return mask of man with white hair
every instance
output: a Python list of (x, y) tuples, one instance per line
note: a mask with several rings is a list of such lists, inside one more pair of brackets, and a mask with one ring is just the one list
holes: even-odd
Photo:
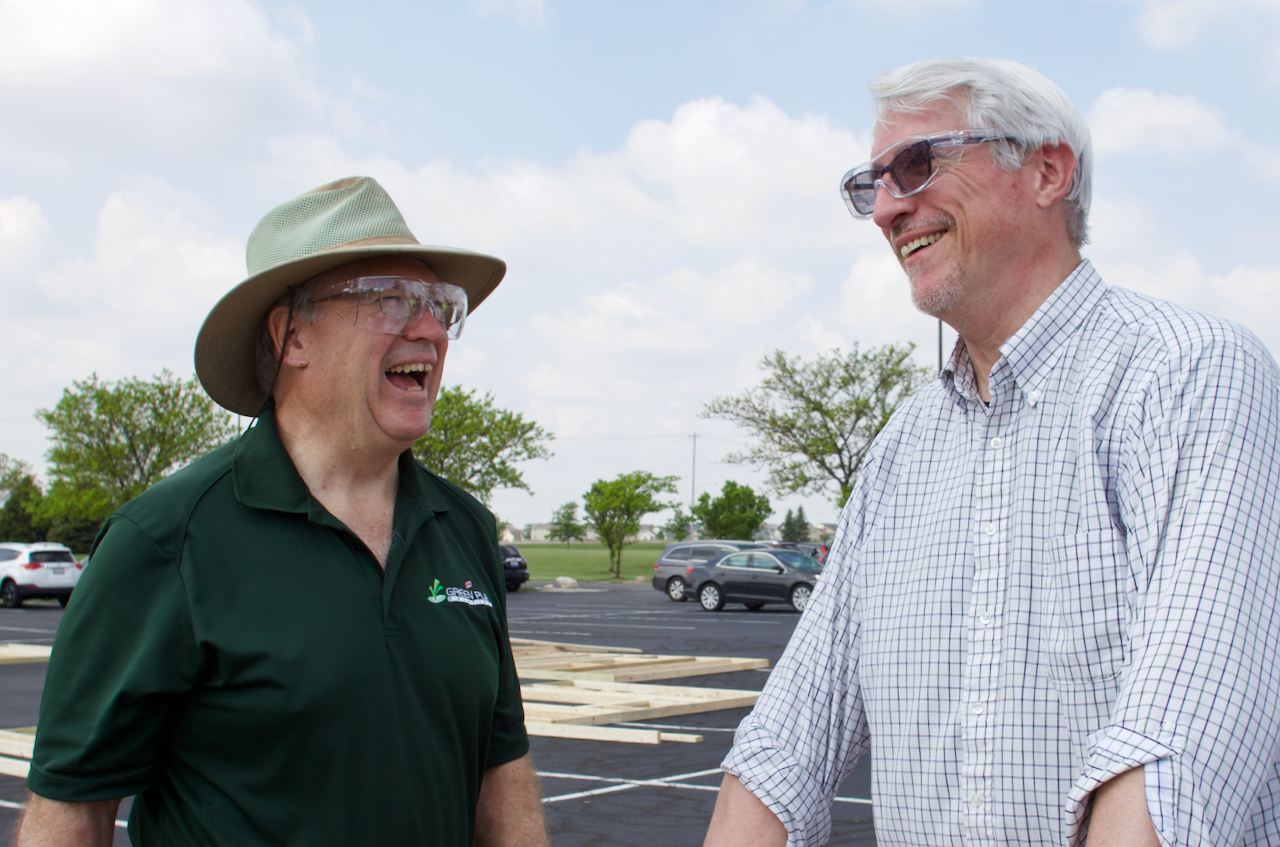
[(128, 831), (133, 845), (335, 845), (544, 847), (547, 840), (506, 623), (504, 579), (493, 515), (466, 492), (420, 466), (409, 448), (427, 431), (450, 341), (458, 338), (468, 315), (502, 280), (506, 264), (482, 253), (418, 244), (386, 191), (369, 177), (352, 177), (321, 186), (271, 210), (251, 233), (247, 251), (250, 276), (213, 307), (196, 341), (196, 370), (207, 392), (226, 409), (259, 419), (244, 434), (152, 487), (109, 517), (58, 631), (45, 685), (18, 847), (111, 845), (120, 797), (134, 796)]
[(817, 845), (829, 838), (831, 799), (859, 756), (870, 751), (877, 842), (882, 845), (1255, 845), (1280, 843), (1280, 576), (1276, 554), (1280, 519), (1280, 374), (1261, 342), (1239, 326), (1106, 285), (1079, 251), (1087, 239), (1091, 154), (1088, 126), (1062, 91), (1036, 71), (1012, 62), (932, 58), (875, 78), (874, 159), (846, 174), (840, 190), (853, 214), (879, 225), (906, 273), (916, 307), (949, 323), (961, 337), (940, 379), (908, 400), (878, 436), (843, 514), (819, 586), (753, 712), (738, 727), (706, 845)]

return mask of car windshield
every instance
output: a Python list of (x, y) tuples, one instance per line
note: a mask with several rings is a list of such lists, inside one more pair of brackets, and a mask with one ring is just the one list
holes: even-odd
[(516, 547), (507, 545), (501, 545), (500, 549), (503, 555), (509, 557), (517, 557), (521, 555)]
[(821, 568), (822, 564), (817, 559), (797, 552), (784, 550), (773, 551), (773, 555), (789, 567), (798, 568)]
[(36, 551), (31, 553), (30, 560), (34, 563), (75, 563), (74, 557), (70, 552), (64, 551)]

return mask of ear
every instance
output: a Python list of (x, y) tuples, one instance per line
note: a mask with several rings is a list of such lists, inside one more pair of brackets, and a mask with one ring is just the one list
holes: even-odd
[(1032, 154), (1032, 164), (1036, 165), (1035, 182), (1037, 206), (1046, 209), (1065, 198), (1070, 189), (1076, 166), (1076, 157), (1071, 147), (1063, 141), (1055, 145), (1045, 144), (1039, 150)]
[[(284, 344), (284, 354), (282, 365), (298, 368), (306, 367), (308, 363), (307, 349), (304, 340), (299, 337), (299, 320), (289, 321), (289, 310), (287, 306), (277, 306), (269, 314), (267, 319), (274, 355), (279, 357), (282, 343)], [(287, 326), (288, 338), (284, 338)]]

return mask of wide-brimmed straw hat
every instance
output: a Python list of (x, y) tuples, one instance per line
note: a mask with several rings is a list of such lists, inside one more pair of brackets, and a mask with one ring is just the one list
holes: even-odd
[(290, 288), (336, 266), (361, 259), (399, 254), (427, 262), (439, 280), (457, 285), (467, 291), (470, 314), (493, 291), (505, 275), (505, 263), (494, 257), (461, 249), (421, 245), (412, 234), (390, 196), (370, 177), (351, 177), (323, 185), (273, 209), (256, 225), (247, 243), (248, 278), (226, 294), (209, 313), (199, 333), (195, 350), (195, 369), (204, 388), (218, 404), (240, 415), (257, 415), (265, 398), (254, 371), (261, 323), (273, 303)]

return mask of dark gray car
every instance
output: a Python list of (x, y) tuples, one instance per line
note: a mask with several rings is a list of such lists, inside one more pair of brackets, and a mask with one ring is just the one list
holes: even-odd
[(657, 590), (665, 592), (673, 601), (683, 601), (689, 599), (689, 584), (686, 579), (686, 572), (691, 566), (700, 565), (724, 554), (746, 549), (762, 549), (764, 545), (751, 541), (729, 540), (699, 540), (693, 541), (674, 542), (666, 546), (654, 566), (653, 587)]
[(743, 602), (750, 610), (757, 610), (768, 604), (788, 604), (797, 611), (803, 612), (823, 567), (816, 559), (796, 551), (774, 549), (736, 552), (699, 566), (689, 568), (685, 577), (703, 608), (709, 611), (720, 611), (727, 602)]

